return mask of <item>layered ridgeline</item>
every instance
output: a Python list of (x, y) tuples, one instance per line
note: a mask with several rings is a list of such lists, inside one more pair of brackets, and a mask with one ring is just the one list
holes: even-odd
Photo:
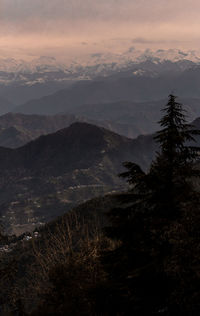
[(16, 148), (21, 146), (40, 136), (58, 131), (58, 130), (69, 126), (76, 121), (79, 121), (80, 119), (74, 115), (70, 114), (49, 116), (35, 115), (27, 115), (16, 113), (7, 113), (7, 114), (0, 116), (0, 146), (12, 148)]
[[(132, 138), (134, 138), (142, 134), (149, 134), (155, 132), (158, 127), (158, 122), (162, 113), (160, 111), (165, 101), (160, 99), (160, 101), (144, 102), (121, 101), (112, 103), (87, 104), (76, 107), (70, 110), (71, 114), (42, 115), (13, 113), (9, 113), (0, 117), (0, 145), (6, 147), (15, 148), (26, 143), (31, 140), (43, 134), (51, 133), (68, 126), (75, 121), (82, 121), (105, 127), (106, 128), (119, 134)], [(184, 99), (185, 108), (188, 112), (191, 121), (200, 115), (200, 99)]]
[[(60, 129), (68, 127), (75, 122), (85, 122), (100, 126), (117, 133), (132, 138), (134, 138), (140, 134), (144, 134), (151, 133), (154, 129), (155, 122), (158, 115), (151, 111), (151, 102), (146, 105), (148, 115), (143, 115), (143, 112), (137, 113), (134, 104), (128, 103), (120, 103), (116, 104), (111, 104), (101, 105), (93, 107), (89, 105), (81, 108), (78, 111), (81, 115), (67, 114), (45, 115), (29, 115), (18, 113), (10, 113), (0, 116), (0, 147), (16, 148), (24, 145), (40, 136), (55, 132)], [(87, 111), (87, 116), (82, 114), (84, 109)], [(137, 104), (138, 107), (143, 105)]]
[[(82, 56), (75, 60), (68, 61), (67, 64), (61, 62), (50, 56), (42, 56), (31, 61), (17, 60), (10, 58), (0, 58), (0, 95), (8, 99), (14, 104), (21, 104), (31, 99), (38, 98), (55, 92), (60, 89), (68, 87), (74, 82), (82, 80), (92, 80), (96, 78), (103, 78), (111, 76), (123, 77), (126, 76), (131, 76), (136, 78), (141, 76), (150, 78), (162, 75), (169, 75), (174, 76), (182, 73), (186, 70), (192, 69), (198, 67), (200, 59), (198, 55), (193, 51), (188, 52), (177, 50), (162, 50), (154, 51), (146, 50), (145, 52), (137, 51), (131, 47), (130, 50), (126, 51), (121, 54), (113, 54), (109, 53), (103, 54), (99, 53), (86, 56)], [(0, 114), (5, 113), (0, 107)]]
[[(166, 95), (166, 91), (170, 92), (173, 90), (184, 98), (200, 98), (199, 86), (198, 83), (200, 79), (200, 66), (195, 67), (176, 74), (170, 71), (164, 74), (153, 75), (149, 75), (145, 73), (119, 73), (107, 78), (101, 78), (94, 80), (87, 80), (78, 82), (68, 88), (58, 91), (57, 92), (47, 96), (29, 101), (16, 107), (14, 111), (29, 114), (52, 114), (72, 111), (78, 106), (86, 104), (95, 104), (110, 103), (122, 101), (143, 102), (163, 99)], [(182, 98), (182, 102), (186, 103)]]
[[(156, 131), (159, 126), (158, 122), (161, 117), (161, 110), (164, 103), (165, 105), (165, 100), (159, 100), (157, 101), (140, 102), (126, 101), (122, 101), (111, 103), (88, 104), (79, 106), (72, 109), (71, 112), (77, 116), (87, 118), (87, 120), (94, 120), (97, 124), (101, 125), (101, 124), (113, 131), (131, 138), (134, 138), (142, 134), (150, 134)], [(200, 115), (200, 99), (191, 99), (183, 98), (183, 103), (185, 104), (184, 109), (187, 110), (189, 120), (193, 120)]]
[[(144, 75), (131, 75), (125, 74), (119, 78), (115, 75), (109, 78), (105, 78), (93, 81), (85, 81), (79, 82), (67, 89), (60, 90), (53, 94), (37, 99), (31, 100), (17, 107), (12, 111), (27, 114), (52, 115), (63, 113), (70, 113), (86, 120), (93, 120), (99, 122), (98, 124), (107, 127), (116, 132), (126, 136), (134, 138), (141, 134), (143, 134), (155, 132), (158, 127), (157, 121), (160, 119), (160, 110), (165, 102), (164, 98), (167, 90), (170, 93), (173, 89), (178, 94), (182, 95), (181, 102), (186, 105), (186, 109), (189, 114), (189, 120), (193, 120), (200, 115), (200, 97), (198, 83), (200, 79), (200, 71), (198, 67), (197, 69), (187, 70), (188, 74), (180, 76), (177, 75), (172, 78), (170, 73), (167, 75), (153, 77)], [(191, 89), (187, 88), (191, 86)]]
[(65, 212), (74, 205), (95, 196), (101, 195), (114, 190), (122, 190), (125, 184), (119, 179), (118, 174), (122, 169), (122, 162), (132, 160), (147, 168), (151, 161), (156, 147), (151, 136), (143, 137), (133, 140), (118, 135), (103, 128), (98, 127), (85, 123), (74, 123), (68, 128), (60, 130), (53, 134), (42, 136), (22, 147), (16, 149), (0, 148), (0, 189), (1, 213), (5, 229), (9, 232), (20, 233), (32, 229), (39, 224), (44, 223)]

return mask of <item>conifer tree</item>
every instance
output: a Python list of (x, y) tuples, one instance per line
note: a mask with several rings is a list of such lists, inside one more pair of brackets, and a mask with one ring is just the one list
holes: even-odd
[[(160, 147), (155, 159), (148, 173), (144, 173), (138, 165), (130, 162), (124, 164), (128, 171), (120, 175), (127, 178), (132, 187), (129, 192), (120, 196), (120, 207), (110, 211), (108, 215), (112, 225), (106, 229), (107, 236), (116, 242), (116, 248), (104, 254), (102, 260), (108, 275), (108, 280), (106, 286), (107, 291), (104, 300), (105, 310), (109, 311), (107, 315), (156, 315), (162, 311), (162, 315), (171, 315), (175, 312), (184, 314), (186, 310), (191, 310), (191, 301), (195, 297), (194, 293), (200, 283), (200, 278), (195, 278), (195, 271), (189, 263), (192, 257), (195, 260), (193, 253), (198, 253), (200, 260), (200, 251), (198, 245), (199, 228), (200, 228), (199, 194), (194, 187), (193, 182), (194, 177), (199, 177), (200, 173), (195, 166), (200, 148), (191, 145), (195, 141), (194, 136), (200, 133), (186, 122), (186, 117), (181, 104), (177, 102), (175, 95), (170, 95), (168, 103), (163, 110), (164, 114), (160, 122), (162, 129), (156, 133), (155, 139)], [(188, 278), (195, 281), (188, 286)], [(187, 295), (190, 290), (193, 294)]]
[(194, 129), (194, 127), (186, 122), (186, 117), (181, 104), (176, 102), (176, 98), (173, 94), (169, 96), (169, 101), (165, 108), (163, 109), (164, 115), (159, 123), (162, 128), (159, 132), (156, 133), (155, 140), (160, 144), (160, 151), (157, 155), (156, 159), (152, 164), (149, 174), (151, 178), (151, 183), (153, 195), (155, 194), (155, 208), (160, 209), (162, 204), (162, 212), (166, 212), (170, 216), (176, 216), (179, 209), (180, 209), (184, 202), (188, 202), (194, 193), (194, 191), (190, 179), (195, 176), (199, 177), (200, 174), (198, 170), (194, 168), (194, 164), (198, 159), (199, 148), (194, 146), (195, 142), (194, 136), (199, 134), (199, 131)]

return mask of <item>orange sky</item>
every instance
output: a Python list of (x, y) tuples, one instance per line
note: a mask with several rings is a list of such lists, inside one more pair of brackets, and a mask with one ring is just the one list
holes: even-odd
[(162, 48), (200, 49), (200, 2), (196, 0), (84, 0), (0, 0), (0, 56), (5, 56), (17, 58), (29, 58), (41, 55), (55, 56), (62, 59), (69, 58), (90, 52), (122, 52), (132, 45), (141, 49), (149, 47), (153, 49)]

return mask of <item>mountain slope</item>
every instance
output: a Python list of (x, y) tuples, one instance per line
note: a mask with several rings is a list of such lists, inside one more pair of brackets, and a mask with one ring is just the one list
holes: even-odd
[[(108, 111), (105, 111), (105, 116), (101, 111), (101, 105), (100, 110), (95, 106), (91, 116), (88, 111), (84, 112), (89, 114), (86, 116), (81, 113), (80, 117), (73, 114), (67, 114), (47, 116), (37, 115), (28, 115), (17, 113), (10, 113), (0, 116), (0, 146), (12, 148), (16, 148), (24, 145), (40, 136), (55, 132), (60, 129), (67, 127), (75, 122), (87, 122), (95, 125), (104, 127), (119, 134), (134, 138), (136, 135), (148, 132), (148, 128), (149, 124), (146, 124), (146, 128), (142, 129), (141, 123), (140, 127), (134, 116), (130, 116), (127, 112), (128, 109), (125, 105), (122, 110), (124, 114), (123, 117), (118, 113), (116, 104), (116, 109), (112, 106), (110, 110), (108, 105), (107, 107)], [(104, 119), (108, 113), (108, 119)], [(152, 120), (150, 116), (148, 120)], [(137, 110), (136, 115), (137, 117)]]
[[(108, 192), (122, 190), (126, 188), (126, 184), (117, 176), (123, 169), (122, 162), (127, 161), (132, 161), (138, 164), (145, 170), (148, 168), (153, 158), (158, 147), (154, 140), (152, 135), (140, 136), (133, 140), (118, 135), (105, 129), (86, 123), (74, 123), (69, 127), (52, 134), (42, 136), (35, 140), (17, 149), (12, 149), (0, 147), (0, 202), (1, 216), (6, 231), (10, 233), (21, 233), (28, 230), (32, 230), (36, 226), (43, 224), (64, 213), (75, 205), (96, 196), (103, 195)], [(194, 122), (196, 128), (200, 129), (200, 118)], [(200, 138), (198, 135), (197, 140), (197, 145), (200, 145)]]
[[(121, 101), (113, 103), (89, 104), (76, 107), (70, 112), (74, 114), (98, 122), (97, 124), (101, 125), (105, 124), (104, 126), (117, 133), (132, 138), (134, 138), (142, 134), (147, 134), (155, 132), (159, 127), (158, 121), (160, 120), (161, 116), (161, 110), (166, 103), (165, 99), (157, 101), (147, 102), (140, 103), (128, 101)], [(181, 98), (179, 101), (183, 103), (184, 107), (188, 114), (188, 119), (192, 121), (194, 119), (200, 115), (200, 99), (196, 99), (192, 98), (189, 99), (185, 98)]]
[(170, 73), (153, 77), (146, 75), (139, 76), (134, 74), (118, 78), (117, 74), (112, 77), (94, 81), (80, 82), (67, 89), (61, 90), (54, 94), (38, 99), (30, 101), (20, 106), (16, 107), (14, 111), (29, 114), (53, 114), (61, 112), (67, 112), (75, 110), (75, 108), (84, 104), (89, 104), (110, 103), (122, 101), (143, 102), (151, 100), (157, 100), (165, 98), (168, 93), (175, 91), (177, 95), (180, 95), (184, 98), (200, 98), (199, 86), (198, 83), (200, 80), (200, 66), (195, 66), (197, 67), (182, 72), (181, 74)]
[(0, 117), (0, 146), (3, 146), (11, 148), (16, 148), (21, 146), (42, 135), (43, 135), (55, 132), (60, 129), (67, 127), (74, 122), (79, 120), (75, 115), (70, 114), (50, 116), (28, 115), (21, 114), (17, 113), (8, 113)]
[[(122, 162), (127, 161), (132, 161), (138, 164), (144, 169), (148, 168), (158, 148), (153, 138), (153, 135), (141, 136), (133, 140), (118, 135), (105, 129), (86, 123), (74, 123), (69, 127), (52, 134), (46, 136), (42, 136), (22, 147), (15, 149), (11, 149), (0, 147), (0, 206), (3, 223), (6, 230), (10, 233), (21, 233), (28, 230), (32, 230), (36, 226), (41, 225), (64, 213), (75, 205), (95, 196), (103, 195), (108, 192), (125, 189), (126, 185), (117, 175), (123, 170), (122, 166)], [(200, 119), (197, 119), (194, 123), (197, 128), (200, 128)], [(198, 135), (197, 140), (197, 145), (200, 145), (200, 138)]]
[(84, 201), (92, 197), (104, 194), (111, 191), (123, 188), (126, 185), (118, 178), (117, 174), (123, 170), (122, 165), (122, 161), (133, 160), (144, 167), (148, 166), (153, 156), (153, 149), (155, 146), (151, 138), (138, 137), (135, 141), (118, 135), (102, 128), (86, 123), (74, 123), (70, 127), (46, 136), (42, 136), (22, 147), (15, 149), (9, 149), (0, 147), (0, 189), (1, 213), (5, 227), (8, 232), (20, 233), (24, 231), (33, 229), (37, 225), (44, 223), (65, 212), (74, 205)]
[(62, 129), (55, 133), (40, 137), (24, 146), (11, 151), (9, 150), (11, 158), (15, 157), (11, 164), (0, 157), (0, 171), (3, 165), (7, 165), (8, 169), (23, 168), (33, 170), (33, 172), (54, 173), (64, 172), (72, 168), (87, 168), (96, 163), (107, 154), (107, 157), (112, 158), (112, 164), (116, 163), (117, 168), (119, 165), (119, 159), (124, 160), (129, 154), (134, 152), (136, 157), (141, 160), (140, 163), (144, 165), (140, 151), (137, 152), (137, 146), (141, 143), (140, 139), (148, 139), (149, 137), (144, 138), (142, 136), (135, 140), (132, 140), (119, 135), (100, 127), (86, 123), (77, 122), (72, 124), (69, 128)]
[(15, 106), (12, 102), (9, 101), (5, 98), (1, 96), (0, 97), (0, 115), (1, 115), (13, 110)]
[[(90, 104), (81, 104), (81, 105), (72, 107), (65, 102), (66, 91), (61, 93), (62, 96), (60, 100), (62, 99), (63, 105), (62, 110), (67, 109), (67, 111), (71, 113), (81, 120), (90, 122), (96, 125), (102, 126), (119, 134), (134, 138), (141, 134), (147, 134), (155, 132), (158, 127), (157, 123), (161, 117), (161, 110), (167, 101), (164, 99), (157, 101), (140, 102), (128, 101), (123, 101), (99, 103), (95, 102)], [(192, 121), (193, 120), (200, 115), (200, 99), (194, 98), (186, 98), (182, 97), (180, 99), (188, 113), (188, 119)], [(45, 109), (50, 111), (52, 110), (51, 105), (47, 103)], [(49, 96), (39, 101), (48, 102)], [(59, 97), (60, 93), (56, 93), (59, 100)], [(60, 104), (58, 100), (56, 104)]]

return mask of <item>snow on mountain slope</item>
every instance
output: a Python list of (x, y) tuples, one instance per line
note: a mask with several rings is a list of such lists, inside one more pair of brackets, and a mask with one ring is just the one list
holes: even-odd
[(0, 59), (0, 85), (11, 85), (16, 83), (19, 85), (29, 85), (42, 84), (48, 82), (56, 82), (84, 80), (91, 80), (98, 76), (105, 77), (117, 73), (128, 71), (132, 71), (133, 75), (143, 76), (142, 75), (154, 76), (158, 75), (162, 72), (171, 71), (182, 71), (186, 69), (200, 64), (200, 53), (193, 51), (184, 52), (177, 49), (161, 50), (153, 51), (148, 49), (144, 51), (136, 50), (132, 47), (127, 51), (121, 54), (101, 53), (90, 54), (82, 59), (81, 58), (75, 59), (70, 62), (61, 62), (50, 56), (42, 56), (31, 61), (15, 60), (14, 58)]

